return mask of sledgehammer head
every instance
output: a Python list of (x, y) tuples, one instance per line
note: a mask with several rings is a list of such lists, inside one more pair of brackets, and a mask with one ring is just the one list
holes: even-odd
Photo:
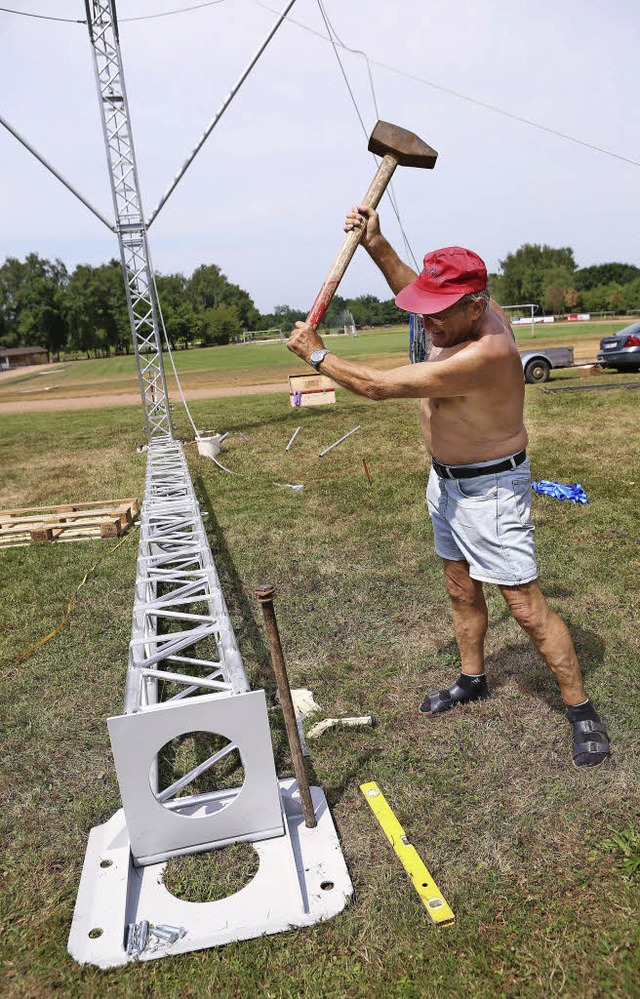
[(434, 169), (438, 153), (431, 147), (413, 133), (400, 127), (384, 121), (378, 121), (370, 136), (368, 148), (370, 152), (380, 156), (390, 155), (394, 157), (399, 165), (429, 169)]

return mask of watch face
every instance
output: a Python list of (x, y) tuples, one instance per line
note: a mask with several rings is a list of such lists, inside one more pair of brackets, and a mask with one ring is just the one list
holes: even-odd
[(326, 349), (320, 349), (313, 352), (310, 357), (310, 362), (312, 366), (317, 367), (322, 361), (328, 352)]

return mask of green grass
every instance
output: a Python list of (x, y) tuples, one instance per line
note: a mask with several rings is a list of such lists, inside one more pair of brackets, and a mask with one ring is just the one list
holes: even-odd
[[(289, 373), (309, 371), (307, 366), (278, 342), (235, 344), (219, 347), (175, 351), (173, 357), (184, 390), (285, 382)], [(0, 382), (0, 402), (37, 400), (47, 398), (136, 393), (138, 388), (134, 356), (90, 360), (70, 361), (24, 371)], [(333, 351), (350, 360), (371, 362), (380, 366), (400, 365), (408, 362), (408, 326), (404, 324), (395, 328), (363, 331), (357, 337), (333, 336), (327, 341)], [(553, 345), (576, 345), (575, 358), (594, 360), (601, 337), (620, 329), (627, 323), (621, 322), (537, 325), (533, 338), (529, 327), (515, 327), (516, 342), (521, 349), (541, 348)], [(168, 358), (165, 362), (170, 392), (175, 382)]]
[[(590, 497), (587, 507), (533, 497), (542, 587), (573, 633), (589, 691), (610, 726), (614, 755), (608, 767), (587, 775), (571, 767), (570, 734), (554, 681), (491, 589), (487, 659), (492, 699), (429, 721), (417, 715), (423, 693), (450, 682), (458, 667), (447, 602), (424, 501), (428, 464), (419, 442), (417, 411), (412, 401), (373, 404), (339, 391), (336, 406), (292, 411), (284, 394), (200, 401), (191, 406), (197, 424), (233, 432), (225, 444), (223, 462), (245, 477), (228, 476), (187, 446), (194, 485), (207, 518), (211, 545), (251, 683), (274, 690), (254, 587), (274, 583), (278, 622), (292, 685), (311, 688), (324, 716), (374, 714), (375, 729), (329, 731), (312, 744), (311, 774), (327, 795), (356, 891), (349, 908), (324, 925), (108, 972), (75, 965), (65, 949), (88, 833), (121, 806), (104, 719), (122, 709), (138, 541), (134, 531), (116, 553), (108, 540), (0, 550), (3, 768), (1, 830), (3, 846), (0, 989), (11, 999), (54, 996), (181, 997), (442, 997), (637, 996), (640, 977), (639, 883), (622, 859), (636, 857), (640, 802), (637, 579), (639, 574), (637, 392), (550, 393), (528, 386), (527, 409), (534, 477), (581, 483)], [(142, 495), (141, 414), (136, 406), (108, 410), (3, 416), (1, 507)], [(358, 789), (375, 779), (457, 915), (454, 928), (434, 929)], [(84, 574), (104, 556), (77, 595), (68, 626), (19, 665), (18, 655), (58, 625)], [(278, 775), (291, 775), (291, 763), (277, 712), (270, 713)], [(176, 890), (205, 892), (187, 863), (172, 873)], [(359, 423), (362, 429), (323, 459), (317, 453)], [(273, 486), (273, 482), (304, 482), (301, 494)], [(298, 423), (303, 428), (290, 452), (283, 450)], [(565, 373), (561, 384), (588, 384), (589, 380)], [(177, 434), (189, 427), (176, 409)], [(367, 461), (373, 485), (365, 479), (361, 458)]]

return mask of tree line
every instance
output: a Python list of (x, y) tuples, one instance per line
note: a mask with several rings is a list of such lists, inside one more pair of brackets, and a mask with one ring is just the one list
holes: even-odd
[(558, 248), (537, 244), (526, 244), (500, 262), (501, 272), (489, 276), (489, 285), (492, 295), (501, 305), (535, 304), (542, 313), (559, 315), (576, 312), (610, 312), (621, 314), (640, 308), (640, 267), (624, 263), (606, 263), (577, 269), (573, 250), (569, 247)]
[[(62, 260), (49, 261), (32, 252), (23, 261), (8, 257), (0, 268), (0, 347), (40, 346), (56, 357), (62, 352), (99, 356), (128, 353), (133, 349), (121, 266), (117, 259), (96, 267), (82, 263), (69, 273)], [(535, 304), (541, 312), (559, 314), (578, 311), (623, 313), (640, 308), (640, 268), (630, 264), (608, 263), (577, 269), (572, 249), (527, 243), (500, 262), (501, 272), (489, 275), (489, 288), (500, 305)], [(181, 274), (156, 275), (158, 295), (167, 336), (172, 348), (229, 343), (252, 335), (257, 330), (280, 329), (286, 332), (307, 313), (287, 305), (276, 306), (272, 313), (262, 314), (247, 291), (230, 281), (214, 263), (198, 267), (189, 278)], [(320, 327), (393, 325), (403, 318), (392, 298), (382, 301), (373, 295), (367, 294), (349, 299), (335, 295)]]

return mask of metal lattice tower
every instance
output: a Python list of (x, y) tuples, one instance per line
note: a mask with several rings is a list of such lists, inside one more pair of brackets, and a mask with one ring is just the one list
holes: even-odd
[[(181, 443), (174, 438), (168, 402), (152, 270), (141, 203), (119, 45), (115, 0), (85, 0), (107, 155), (119, 243), (148, 440), (146, 476), (124, 710), (107, 721), (123, 806), (106, 823), (91, 830), (69, 938), (69, 951), (77, 960), (107, 967), (164, 956), (315, 923), (342, 910), (352, 888), (323, 792), (314, 787), (314, 827), (306, 828), (296, 781), (277, 779), (264, 690), (250, 690)], [(163, 885), (163, 863), (180, 854), (195, 853), (240, 841), (252, 842), (260, 858), (258, 874), (243, 891), (220, 902), (196, 904), (178, 899)], [(169, 785), (160, 774), (163, 747), (197, 732), (221, 737), (212, 754), (195, 765), (186, 761), (181, 775), (173, 766)], [(231, 752), (240, 760), (241, 786), (222, 787), (214, 769)], [(199, 791), (198, 779), (208, 771), (216, 786)]]
[[(124, 712), (107, 720), (123, 807), (90, 834), (67, 948), (77, 961), (107, 968), (311, 925), (340, 913), (353, 890), (325, 796), (320, 788), (311, 788), (314, 823), (308, 823), (296, 780), (277, 780), (264, 690), (250, 690), (181, 443), (174, 438), (170, 415), (147, 230), (296, 1), (290, 0), (147, 222), (143, 217), (119, 44), (115, 0), (85, 0), (115, 213), (115, 226), (77, 190), (1, 116), (0, 122), (118, 238), (148, 441), (148, 455)], [(259, 857), (259, 870), (249, 885), (230, 897), (211, 903), (193, 903), (176, 898), (163, 884), (164, 861), (184, 853), (195, 853), (241, 841), (251, 842)], [(195, 766), (185, 761), (186, 772), (162, 788), (158, 764), (163, 748), (184, 736), (200, 733), (222, 737), (223, 746)], [(196, 781), (231, 752), (238, 755), (242, 771), (242, 786), (198, 790)]]
[(162, 349), (148, 247), (146, 226), (143, 216), (115, 13), (115, 0), (84, 0), (92, 46), (116, 221), (116, 229), (119, 243), (145, 419), (145, 429), (149, 440), (173, 435), (162, 355)]
[(239, 694), (249, 688), (181, 443), (173, 439), (153, 288), (153, 271), (148, 251), (146, 225), (142, 217), (138, 178), (120, 53), (114, 0), (85, 0), (116, 218), (115, 230), (118, 237), (149, 443), (146, 482), (141, 518), (141, 534), (124, 713), (134, 715), (159, 703), (159, 679), (171, 675), (182, 691), (168, 700), (181, 701), (183, 697), (200, 693)]

